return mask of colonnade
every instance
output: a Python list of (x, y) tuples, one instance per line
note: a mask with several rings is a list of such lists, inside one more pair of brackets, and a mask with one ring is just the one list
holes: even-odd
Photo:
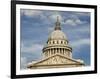
[(44, 51), (45, 58), (46, 57), (48, 57), (58, 53), (59, 54), (69, 57), (70, 57), (70, 51), (64, 48), (50, 48), (52, 49), (48, 49)]

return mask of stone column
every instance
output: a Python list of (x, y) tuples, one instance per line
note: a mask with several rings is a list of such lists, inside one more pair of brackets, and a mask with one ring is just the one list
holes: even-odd
[(55, 53), (57, 53), (57, 48), (55, 48)]
[(58, 52), (58, 47), (57, 49), (57, 54)]
[(53, 48), (53, 54), (55, 54), (55, 48)]
[(48, 57), (48, 51), (47, 49), (46, 57)]
[(63, 49), (63, 56), (64, 54), (64, 47)]
[(60, 55), (60, 48), (58, 48), (58, 52)]
[(49, 49), (49, 57), (50, 55), (50, 50), (52, 49)]
[(65, 55), (65, 49), (63, 49), (64, 53), (64, 57)]
[(66, 49), (64, 47), (64, 54), (66, 57)]
[(61, 48), (59, 48), (59, 54), (61, 54)]
[(63, 56), (63, 48), (61, 48), (61, 53)]
[(49, 50), (48, 48), (47, 58), (49, 55)]
[(49, 54), (50, 57), (51, 55), (51, 50), (53, 49), (50, 49)]
[(51, 52), (51, 56), (54, 52), (54, 47)]

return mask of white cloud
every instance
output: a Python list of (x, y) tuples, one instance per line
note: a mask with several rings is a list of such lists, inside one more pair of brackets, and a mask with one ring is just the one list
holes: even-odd
[(76, 22), (78, 24), (83, 24), (83, 23), (80, 19), (76, 19), (75, 23)]
[(32, 44), (28, 46), (24, 46), (26, 45), (23, 43), (21, 45), (21, 52), (25, 52), (32, 53), (37, 51), (40, 50), (42, 51), (43, 45), (39, 44)]
[[(43, 49), (43, 45), (40, 44), (35, 44), (34, 43), (33, 44), (31, 43), (31, 44), (27, 45), (27, 42), (23, 42), (21, 43), (21, 53), (22, 55), (21, 55), (21, 69), (24, 69), (27, 68), (27, 66), (30, 60), (30, 59), (33, 59), (34, 60), (34, 58), (37, 58), (37, 56), (40, 56), (39, 54), (40, 54), (40, 52), (42, 52), (42, 49)], [(28, 55), (31, 55), (32, 54), (33, 55), (32, 58), (29, 59), (28, 57)], [(27, 56), (25, 54), (27, 53)], [(41, 58), (41, 57), (38, 57)], [(24, 55), (25, 55), (25, 56)]]
[(82, 24), (87, 23), (85, 21), (81, 21), (81, 20), (77, 18), (76, 19), (70, 18), (72, 19), (67, 19), (65, 22), (65, 24), (73, 26), (77, 26), (78, 24)]
[[(72, 26), (76, 26), (80, 24), (85, 24), (86, 22), (87, 21), (83, 21), (79, 18), (78, 14), (74, 14), (70, 14), (68, 17), (63, 23), (64, 24)], [(81, 16), (86, 14), (80, 13), (79, 14)]]
[(76, 26), (76, 23), (73, 21), (75, 20), (69, 19), (65, 21), (65, 24), (73, 26)]
[(48, 32), (51, 33), (54, 29), (54, 27), (48, 27)]
[(21, 57), (21, 69), (24, 68), (22, 69), (26, 68), (27, 64), (27, 58), (25, 57)]
[(90, 39), (79, 39), (81, 40), (73, 41), (70, 43), (72, 47), (79, 47), (83, 45), (89, 45), (90, 43)]
[(26, 16), (30, 17), (38, 15), (39, 15), (43, 12), (36, 10), (32, 10), (28, 9), (26, 10), (22, 9), (21, 12), (22, 15), (26, 15)]

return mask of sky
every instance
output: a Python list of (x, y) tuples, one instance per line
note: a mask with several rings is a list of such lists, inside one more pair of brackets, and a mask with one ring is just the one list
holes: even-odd
[(72, 47), (72, 55), (74, 59), (82, 59), (84, 61), (85, 65), (90, 65), (90, 54), (91, 56), (90, 49), (90, 18), (90, 14), (89, 12), (85, 12), (69, 11), (61, 11), (43, 10), (26, 9), (22, 9), (20, 10), (21, 28), (20, 26), (21, 30), (21, 52), (20, 50), (21, 58), (21, 69), (25, 69), (26, 68), (28, 63), (32, 62), (37, 61), (43, 58), (42, 50), (47, 41), (48, 38), (50, 34), (54, 29), (57, 16), (59, 16), (61, 24), (61, 28), (63, 32), (64, 32), (66, 36), (68, 41), (69, 41), (69, 46)]

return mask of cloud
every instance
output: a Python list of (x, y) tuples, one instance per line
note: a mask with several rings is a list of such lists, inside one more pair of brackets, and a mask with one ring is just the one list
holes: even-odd
[(30, 42), (26, 41), (25, 42), (21, 42), (21, 69), (26, 69), (27, 68), (27, 64), (30, 62), (38, 60), (42, 58), (41, 52), (42, 54), (43, 45), (41, 44), (36, 44), (38, 43), (35, 44), (29, 41)]
[(26, 68), (27, 64), (27, 58), (25, 57), (21, 57), (21, 69), (22, 69)]
[(25, 45), (22, 41), (21, 48), (21, 52), (26, 52), (31, 53), (35, 52), (39, 50), (42, 50), (43, 46), (44, 45), (38, 44), (31, 44), (27, 46), (28, 45)]
[(66, 20), (65, 24), (75, 26), (77, 25), (74, 20), (70, 19), (69, 19), (67, 20)]
[(54, 29), (54, 27), (48, 27), (47, 30), (48, 28), (48, 33), (51, 33)]
[(69, 18), (71, 19), (67, 19), (64, 23), (64, 24), (72, 26), (77, 26), (77, 25), (86, 23), (86, 22), (81, 20), (78, 18)]
[(26, 16), (31, 17), (38, 15), (39, 15), (43, 12), (42, 11), (36, 10), (26, 9), (22, 9), (21, 12), (21, 14)]
[(73, 41), (69, 44), (73, 47), (80, 47), (84, 45), (89, 45), (90, 43), (90, 39), (86, 38), (87, 39), (80, 39), (76, 41)]

